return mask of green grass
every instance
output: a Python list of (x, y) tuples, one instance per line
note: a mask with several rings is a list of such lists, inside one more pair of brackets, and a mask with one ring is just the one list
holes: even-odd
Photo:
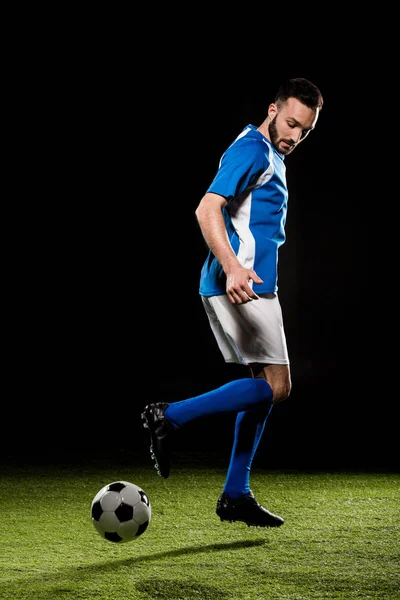
[[(225, 468), (194, 461), (174, 467), (169, 480), (160, 479), (151, 466), (138, 463), (130, 468), (125, 464), (76, 466), (0, 466), (0, 598), (10, 600), (102, 599), (107, 600), (141, 599), (146, 600), (310, 600), (363, 598), (385, 600), (400, 598), (400, 490), (400, 477), (397, 473), (267, 471), (255, 468), (252, 474), (252, 488), (259, 502), (285, 518), (285, 524), (279, 529), (250, 528), (243, 524), (221, 523), (214, 512), (225, 476)], [(129, 543), (115, 544), (100, 538), (90, 521), (91, 500), (102, 486), (117, 479), (124, 479), (140, 485), (149, 496), (152, 506), (152, 521), (143, 536)]]

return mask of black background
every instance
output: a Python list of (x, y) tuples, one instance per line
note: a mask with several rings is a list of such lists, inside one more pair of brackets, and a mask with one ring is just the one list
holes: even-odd
[[(199, 273), (207, 252), (194, 217), (194, 210), (214, 175), (222, 152), (248, 123), (261, 124), (280, 81), (287, 77), (306, 76), (319, 86), (326, 101), (315, 130), (286, 160), (289, 195), (287, 240), (279, 255), (279, 291), (291, 361), (293, 389), (290, 399), (273, 409), (257, 456), (266, 466), (302, 467), (397, 468), (394, 402), (388, 392), (388, 341), (382, 342), (388, 325), (381, 296), (376, 253), (376, 216), (370, 208), (365, 162), (357, 159), (365, 139), (354, 125), (354, 104), (364, 90), (363, 73), (336, 59), (322, 63), (312, 55), (269, 58), (268, 52), (234, 58), (223, 46), (205, 56), (199, 50), (186, 56), (184, 47), (163, 54), (145, 65), (138, 57), (116, 61), (117, 52), (82, 56), (72, 71), (61, 65), (55, 76), (52, 97), (39, 92), (38, 115), (24, 115), (33, 182), (27, 208), (19, 217), (19, 231), (11, 244), (7, 321), (11, 331), (6, 344), (3, 432), (3, 458), (57, 460), (69, 457), (84, 461), (93, 456), (138, 453), (149, 463), (147, 439), (140, 425), (140, 412), (146, 403), (159, 400), (173, 401), (196, 395), (245, 374), (241, 368), (225, 365), (216, 347), (198, 296)], [(233, 416), (192, 423), (180, 436), (180, 450), (228, 453), (232, 436)]]

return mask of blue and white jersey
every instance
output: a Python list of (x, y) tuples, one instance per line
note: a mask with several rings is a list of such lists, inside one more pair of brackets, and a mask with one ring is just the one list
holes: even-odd
[[(222, 156), (217, 173), (207, 191), (218, 194), (226, 198), (228, 205), (222, 210), (230, 242), (241, 264), (246, 268), (253, 269), (263, 281), (262, 285), (249, 281), (257, 294), (276, 292), (278, 288), (278, 249), (284, 243), (288, 196), (284, 156), (276, 151), (271, 142), (260, 133), (254, 125), (247, 125)], [(226, 293), (226, 277), (220, 264), (210, 250), (201, 272), (199, 292), (204, 296), (222, 295)]]

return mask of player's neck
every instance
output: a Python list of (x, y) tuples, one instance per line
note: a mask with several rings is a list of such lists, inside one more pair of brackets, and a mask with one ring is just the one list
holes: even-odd
[(271, 141), (270, 138), (268, 128), (269, 121), (266, 118), (263, 123), (258, 127), (258, 131), (260, 131), (260, 133), (270, 141)]

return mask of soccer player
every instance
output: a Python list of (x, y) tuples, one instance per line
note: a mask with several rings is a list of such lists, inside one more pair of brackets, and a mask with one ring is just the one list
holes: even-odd
[(270, 512), (255, 499), (250, 487), (250, 476), (253, 459), (273, 405), (286, 400), (291, 392), (290, 365), (278, 292), (278, 250), (285, 241), (285, 227), (288, 197), (285, 160), (315, 127), (323, 104), (322, 94), (316, 85), (304, 78), (293, 78), (281, 84), (261, 126), (247, 125), (222, 155), (216, 175), (196, 209), (195, 215), (209, 251), (201, 271), (199, 291), (211, 329), (225, 362), (248, 365), (250, 377), (235, 380), (199, 396), (169, 403), (158, 402), (147, 405), (142, 414), (143, 426), (149, 430), (151, 456), (158, 474), (167, 479), (170, 473), (171, 439), (176, 429), (195, 419), (221, 413), (235, 412), (236, 417), (232, 450), (223, 490), (217, 502), (216, 512), (222, 521), (240, 521), (252, 526), (277, 527), (284, 523), (283, 518)]

